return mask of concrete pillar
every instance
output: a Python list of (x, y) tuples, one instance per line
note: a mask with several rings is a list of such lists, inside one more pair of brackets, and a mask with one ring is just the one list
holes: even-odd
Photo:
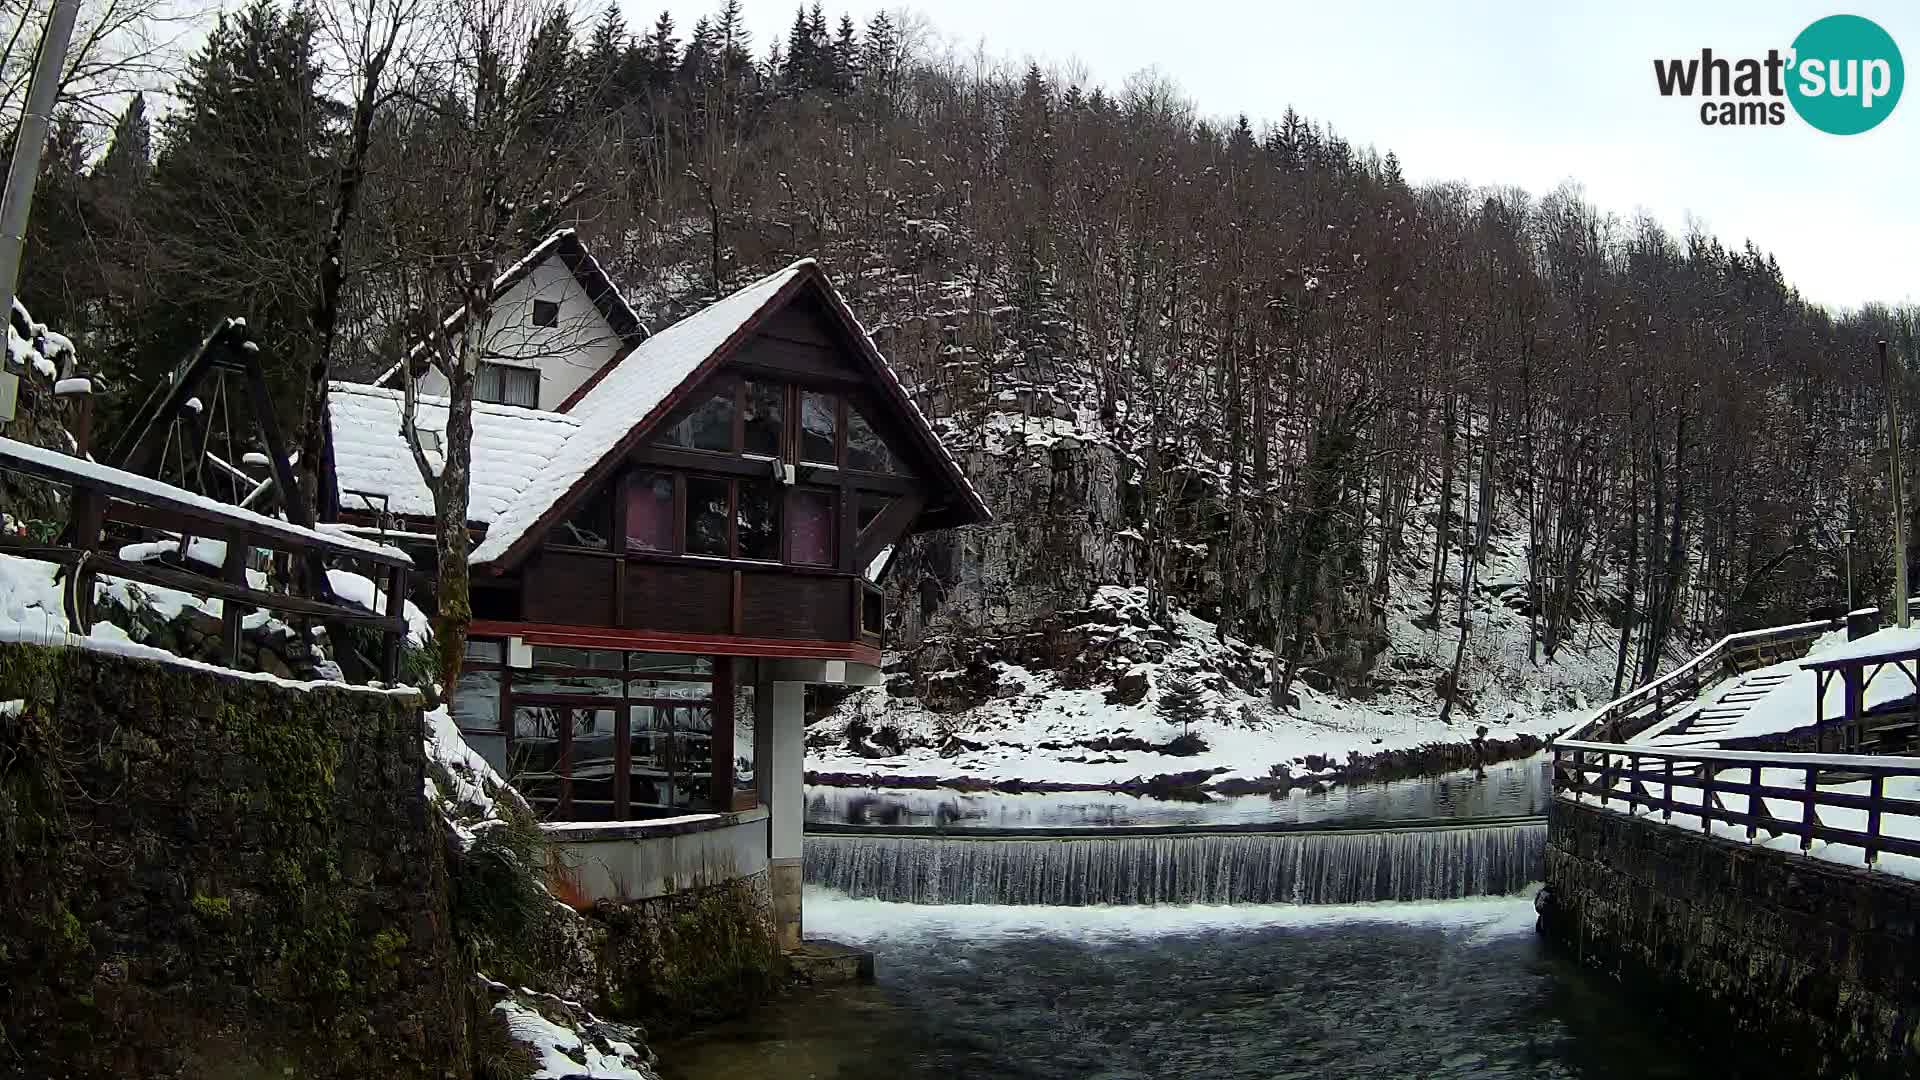
[(790, 682), (765, 682), (755, 686), (755, 777), (759, 799), (769, 812), (769, 884), (773, 916), (782, 948), (797, 948), (801, 939), (801, 920), (804, 752), (803, 684)]

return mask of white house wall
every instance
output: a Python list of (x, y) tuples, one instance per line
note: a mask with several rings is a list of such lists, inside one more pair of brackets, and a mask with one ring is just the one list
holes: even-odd
[[(539, 409), (554, 410), (621, 350), (621, 340), (559, 256), (544, 260), (494, 302), (486, 342), (487, 361), (540, 370)], [(536, 327), (532, 321), (535, 299), (556, 301), (560, 307), (555, 327)], [(420, 380), (421, 392), (432, 395), (447, 395), (448, 381), (435, 369)]]

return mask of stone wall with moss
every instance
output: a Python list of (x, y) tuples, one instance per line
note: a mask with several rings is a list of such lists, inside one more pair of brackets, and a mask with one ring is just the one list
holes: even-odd
[[(1920, 882), (1715, 837), (1590, 806), (1555, 800), (1551, 813), (1542, 914), (1543, 931), (1578, 961), (1633, 986), (1648, 1015), (1660, 1015), (1727, 1057), (1728, 1075), (1884, 1078), (1920, 1076)], [(1744, 1060), (1747, 1048), (1759, 1048), (1759, 1060)]]
[(466, 967), (452, 961), (444, 840), (427, 796), (418, 699), (339, 688), (307, 689), (78, 649), (0, 643), (0, 893), (1, 1075), (206, 1079), (466, 1076)]

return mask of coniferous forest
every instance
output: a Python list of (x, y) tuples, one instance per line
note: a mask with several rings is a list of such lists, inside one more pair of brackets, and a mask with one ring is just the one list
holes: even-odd
[(896, 575), (911, 631), (1032, 629), (1108, 584), (1143, 585), (1156, 609), (1186, 608), (1295, 666), (1358, 685), (1381, 650), (1390, 600), (1465, 641), (1491, 535), (1518, 537), (1529, 657), (1544, 664), (1572, 642), (1615, 655), (1615, 687), (1638, 682), (1692, 642), (1842, 607), (1848, 542), (1858, 599), (1875, 603), (1891, 591), (1881, 338), (1911, 377), (1915, 311), (1872, 306), (1839, 315), (1805, 301), (1766, 251), (1605, 212), (1571, 185), (1549, 193), (1408, 182), (1390, 147), (1368, 147), (1293, 111), (1271, 118), (1202, 115), (1170, 81), (1147, 73), (1112, 86), (951, 50), (917, 17), (880, 15), (863, 25), (810, 5), (774, 41), (749, 38), (739, 0), (688, 26), (504, 0), (257, 0), (227, 15), (180, 68), (152, 74), (152, 96), (92, 98), (60, 115), (41, 179), (19, 292), (34, 316), (76, 340), (112, 414), (130, 411), (222, 315), (243, 315), (268, 350), (282, 412), (310, 448), (325, 379), (371, 377), (426, 325), (556, 227), (574, 226), (652, 327), (797, 257), (818, 256), (927, 410), (959, 444), (1000, 521), (977, 536), (925, 541)]

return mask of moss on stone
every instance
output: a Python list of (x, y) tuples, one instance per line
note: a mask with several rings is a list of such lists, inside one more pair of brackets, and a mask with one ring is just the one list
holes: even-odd
[(765, 1000), (777, 989), (784, 971), (764, 883), (757, 879), (738, 879), (631, 903), (595, 905), (592, 917), (609, 927), (602, 967), (612, 975), (604, 1003), (611, 1016), (640, 1022), (655, 1034), (678, 1032), (699, 1023), (737, 1014)]
[(0, 712), (0, 897), (0, 948), (25, 974), (0, 1001), (0, 1037), (29, 1053), (28, 1071), (47, 1065), (74, 1079), (118, 1075), (116, 1061), (141, 1060), (145, 1075), (263, 1075), (439, 1077), (463, 1070), (468, 1053), (459, 988), (468, 976), (449, 960), (442, 834), (423, 793), (424, 760), (417, 700), (343, 690), (304, 690), (80, 649), (0, 643), (0, 699), (24, 703)]

